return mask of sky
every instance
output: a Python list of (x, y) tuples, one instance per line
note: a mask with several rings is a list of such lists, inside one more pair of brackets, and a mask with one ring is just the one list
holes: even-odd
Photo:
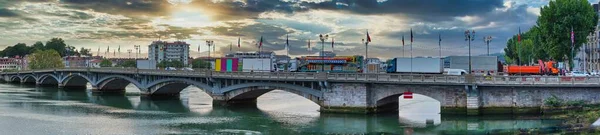
[[(487, 54), (487, 47), (483, 40), (483, 36), (492, 36), (489, 53), (502, 53), (508, 39), (518, 32), (519, 26), (523, 32), (535, 25), (540, 7), (548, 4), (548, 0), (0, 0), (0, 48), (20, 43), (31, 45), (37, 41), (46, 41), (54, 37), (63, 38), (67, 44), (79, 48), (83, 47), (91, 49), (93, 54), (104, 55), (108, 46), (112, 52), (118, 48), (122, 51), (116, 56), (111, 54), (107, 57), (129, 57), (126, 50), (134, 49), (134, 45), (142, 45), (141, 55), (146, 55), (147, 45), (156, 40), (171, 41), (181, 40), (190, 43), (190, 56), (207, 56), (206, 40), (215, 41), (216, 52), (211, 53), (218, 56), (230, 52), (230, 44), (234, 44), (232, 51), (257, 51), (256, 43), (263, 36), (263, 50), (285, 55), (286, 37), (290, 43), (289, 56), (315, 55), (321, 50), (320, 34), (329, 36), (324, 46), (325, 51), (333, 51), (339, 55), (364, 55), (366, 47), (362, 42), (368, 32), (372, 40), (368, 45), (369, 57), (388, 58), (410, 56), (410, 34), (411, 28), (414, 36), (412, 46), (413, 56), (439, 56), (439, 37), (441, 36), (442, 56), (455, 55), (468, 55), (468, 44), (465, 40), (464, 30), (475, 30), (475, 40), (471, 42), (471, 51), (473, 55)], [(238, 37), (241, 41), (241, 48), (237, 48)], [(405, 40), (405, 47), (401, 45), (403, 35)], [(308, 49), (308, 39), (311, 43), (311, 50)], [(598, 0), (588, 0), (592, 3), (598, 3)], [(334, 48), (331, 47), (331, 40), (334, 40)]]

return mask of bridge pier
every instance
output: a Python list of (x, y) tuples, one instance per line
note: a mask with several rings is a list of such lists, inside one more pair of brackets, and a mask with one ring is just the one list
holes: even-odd
[(480, 93), (476, 85), (466, 85), (465, 88), (467, 92), (467, 115), (478, 115), (480, 114), (479, 110), (481, 105), (480, 98)]

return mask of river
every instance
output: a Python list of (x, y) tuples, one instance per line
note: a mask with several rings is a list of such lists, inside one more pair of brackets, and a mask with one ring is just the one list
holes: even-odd
[[(185, 88), (179, 99), (148, 99), (140, 97), (137, 89), (131, 85), (127, 87), (126, 94), (118, 95), (108, 95), (96, 94), (83, 90), (60, 90), (56, 88), (46, 88), (14, 84), (0, 84), (0, 134), (173, 134), (193, 134), (202, 133), (213, 134), (220, 133), (227, 134), (231, 133), (236, 134), (368, 134), (381, 133), (404, 134), (462, 134), (513, 133), (529, 129), (548, 129), (547, 132), (554, 132), (555, 127), (560, 124), (562, 120), (551, 120), (541, 119), (537, 116), (480, 116), (472, 117), (440, 115), (436, 113), (428, 113), (426, 108), (432, 108), (432, 112), (440, 109), (421, 104), (412, 108), (421, 112), (407, 113), (393, 113), (370, 115), (332, 114), (320, 114), (318, 105), (297, 95), (283, 91), (272, 91), (258, 98), (256, 107), (227, 107), (213, 106), (211, 98), (202, 91), (194, 87)], [(412, 110), (410, 106), (406, 106), (402, 109)]]

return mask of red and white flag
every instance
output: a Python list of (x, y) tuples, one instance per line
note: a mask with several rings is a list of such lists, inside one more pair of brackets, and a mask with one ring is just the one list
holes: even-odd
[(371, 42), (371, 38), (368, 32), (368, 29), (367, 31), (367, 42)]

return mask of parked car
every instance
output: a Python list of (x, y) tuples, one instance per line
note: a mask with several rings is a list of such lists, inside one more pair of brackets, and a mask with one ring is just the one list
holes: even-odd
[(194, 71), (194, 69), (187, 67), (183, 68), (181, 68), (181, 70), (188, 71)]
[(178, 70), (176, 68), (172, 67), (166, 67), (165, 70)]
[(583, 77), (590, 76), (590, 75), (584, 72), (580, 71), (572, 71), (571, 74), (571, 76), (576, 77)]
[(449, 69), (445, 68), (444, 70), (444, 74), (449, 75), (463, 75), (467, 73), (465, 70), (461, 69)]
[(591, 77), (592, 76), (596, 76), (600, 75), (600, 73), (599, 72), (594, 70), (595, 71), (590, 72)]

